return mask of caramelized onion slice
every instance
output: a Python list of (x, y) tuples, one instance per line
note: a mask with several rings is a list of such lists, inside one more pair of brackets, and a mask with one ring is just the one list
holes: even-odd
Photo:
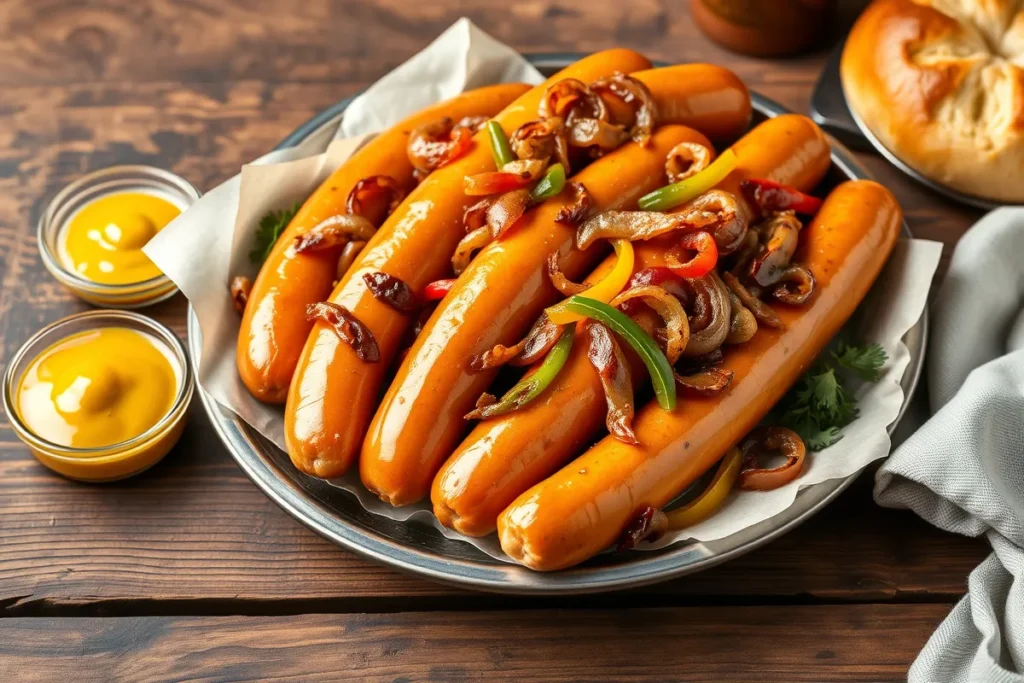
[(375, 363), (380, 360), (379, 348), (371, 331), (346, 308), (331, 302), (319, 302), (307, 305), (307, 319), (312, 322), (321, 322), (332, 328), (341, 340), (353, 348), (358, 358), (365, 362)]
[(467, 176), (464, 180), (464, 193), (471, 196), (484, 196), (506, 192), (526, 187), (533, 183), (544, 173), (546, 166), (546, 160), (535, 160), (530, 159), (512, 161), (506, 164), (498, 171), (480, 173), (472, 176)]
[(609, 115), (605, 102), (590, 88), (580, 80), (573, 78), (565, 78), (548, 87), (541, 100), (538, 112), (541, 118), (558, 117), (564, 119), (571, 124), (574, 119), (582, 117), (609, 121)]
[(630, 241), (647, 240), (677, 230), (693, 231), (708, 227), (716, 222), (717, 218), (714, 214), (668, 214), (646, 211), (607, 211), (591, 218), (579, 226), (576, 239), (577, 245), (581, 250), (587, 248), (599, 239), (626, 239)]
[(395, 179), (386, 175), (375, 175), (359, 180), (348, 195), (346, 203), (346, 209), (349, 214), (361, 216), (367, 219), (374, 225), (378, 225), (397, 208), (405, 195), (403, 189)]
[(470, 150), (473, 133), (469, 127), (456, 126), (450, 116), (424, 124), (412, 131), (407, 144), (407, 151), (410, 162), (416, 170), (428, 173), (449, 163), (462, 156)]
[(711, 163), (712, 151), (707, 147), (701, 144), (692, 142), (682, 142), (675, 146), (668, 154), (665, 165), (666, 175), (669, 183), (679, 182), (696, 174), (705, 169)]
[(530, 190), (522, 189), (505, 193), (493, 200), (486, 211), (486, 222), (495, 239), (502, 237), (525, 213), (531, 206)]
[(687, 348), (691, 335), (686, 313), (681, 302), (664, 288), (653, 285), (646, 285), (625, 290), (611, 300), (611, 306), (618, 307), (630, 300), (640, 298), (662, 318), (665, 324), (658, 332), (658, 336), (664, 338), (665, 354), (670, 364), (674, 364)]
[(361, 252), (366, 247), (367, 241), (351, 241), (347, 243), (343, 249), (338, 261), (336, 271), (336, 277), (338, 281), (346, 274)]
[(668, 529), (669, 523), (668, 517), (664, 512), (648, 505), (641, 512), (627, 527), (618, 541), (617, 550), (621, 552), (635, 548), (642, 541), (656, 541), (662, 537)]
[(568, 174), (570, 169), (568, 149), (566, 137), (565, 120), (559, 117), (554, 116), (529, 122), (522, 125), (514, 132), (509, 141), (513, 153), (520, 159), (531, 159), (546, 160), (553, 157), (555, 161), (562, 164)]
[(240, 313), (244, 313), (245, 308), (251, 291), (252, 284), (249, 278), (244, 276), (236, 276), (230, 281), (229, 289), (235, 309)]
[(374, 297), (402, 313), (414, 312), (420, 308), (421, 302), (407, 283), (398, 278), (383, 272), (364, 273), (362, 277), (364, 282)]
[(601, 152), (613, 150), (619, 147), (630, 139), (630, 134), (624, 127), (596, 118), (576, 118), (569, 123), (567, 139), (569, 146), (580, 148), (595, 148)]
[(683, 215), (692, 215), (694, 221), (707, 214), (715, 215), (715, 220), (709, 224), (720, 254), (724, 255), (734, 252), (742, 245), (749, 223), (746, 210), (739, 204), (735, 196), (728, 192), (715, 189), (707, 192), (696, 199), (683, 211)]
[(483, 226), (470, 232), (460, 241), (452, 258), (453, 271), (456, 276), (461, 275), (468, 267), (477, 251), (485, 247), (492, 242), (494, 238), (490, 229), (488, 226)]
[(718, 395), (728, 388), (734, 376), (734, 371), (717, 368), (710, 368), (688, 375), (681, 375), (675, 372), (675, 378), (678, 386), (688, 394), (707, 397)]
[(691, 333), (690, 338), (683, 355), (689, 357), (704, 356), (719, 348), (724, 342), (729, 333), (731, 322), (731, 304), (726, 290), (714, 271), (705, 276), (688, 280), (689, 285), (695, 290), (697, 304), (706, 303), (707, 326)]
[(745, 343), (754, 337), (757, 331), (757, 321), (754, 315), (746, 308), (735, 294), (730, 290), (729, 294), (732, 307), (732, 315), (729, 334), (723, 343), (733, 345)]
[[(803, 470), (806, 453), (806, 447), (799, 435), (791, 430), (779, 427), (761, 427), (752, 432), (742, 443), (741, 448), (743, 459), (737, 485), (741, 490), (774, 490), (796, 479)], [(759, 458), (773, 452), (779, 453), (786, 458), (786, 462), (779, 467), (768, 469), (759, 467)]]
[(634, 445), (638, 443), (632, 428), (634, 412), (634, 401), (631, 376), (628, 362), (622, 350), (610, 329), (601, 323), (591, 322), (585, 326), (589, 337), (588, 358), (598, 374), (604, 391), (607, 406), (606, 425), (610, 434), (619, 441)]
[(776, 214), (763, 223), (760, 229), (761, 233), (767, 235), (767, 243), (751, 263), (749, 270), (750, 277), (760, 286), (767, 287), (777, 283), (788, 266), (797, 248), (801, 224), (793, 211)]
[(758, 322), (772, 328), (779, 329), (784, 328), (784, 324), (775, 311), (760, 299), (756, 297), (741, 283), (737, 277), (730, 272), (726, 272), (722, 276), (731, 291), (735, 294), (742, 304), (752, 312)]
[(656, 101), (646, 85), (634, 78), (621, 72), (617, 72), (611, 76), (601, 79), (592, 84), (591, 89), (599, 95), (604, 92), (609, 92), (628, 104), (634, 107), (634, 120), (629, 132), (630, 137), (639, 144), (646, 146), (656, 125), (658, 116)]
[(593, 203), (593, 199), (586, 187), (581, 182), (573, 181), (569, 181), (568, 185), (571, 189), (573, 193), (573, 198), (572, 202), (562, 207), (555, 216), (555, 221), (561, 224), (577, 226), (588, 216)]
[(787, 305), (804, 305), (813, 294), (816, 288), (816, 281), (812, 273), (804, 266), (797, 264), (788, 267), (782, 274), (772, 292), (773, 297)]
[(587, 289), (587, 285), (570, 281), (561, 271), (560, 267), (561, 253), (557, 251), (550, 254), (547, 260), (547, 270), (549, 278), (553, 286), (562, 294), (567, 297), (581, 293)]
[(377, 230), (372, 223), (361, 215), (341, 214), (329, 217), (295, 238), (294, 249), (296, 253), (311, 251), (316, 252), (340, 246), (351, 241), (368, 241)]
[(517, 366), (523, 366), (532, 364), (544, 356), (557, 343), (564, 331), (564, 327), (552, 323), (544, 314), (536, 321), (524, 339), (512, 346), (496, 345), (491, 349), (470, 359), (470, 369), (475, 372), (499, 367), (506, 364)]

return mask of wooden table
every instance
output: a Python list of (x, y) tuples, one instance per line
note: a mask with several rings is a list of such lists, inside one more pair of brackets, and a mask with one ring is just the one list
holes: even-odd
[[(393, 681), (531, 680), (743, 681), (899, 681), (930, 633), (964, 592), (966, 575), (988, 552), (980, 542), (941, 533), (906, 511), (881, 510), (872, 503), (868, 476), (802, 528), (756, 552), (708, 572), (635, 592), (559, 599), (510, 598), (453, 590), (371, 564), (317, 537), (277, 508), (251, 484), (226, 453), (196, 400), (184, 439), (163, 463), (134, 480), (93, 487), (63, 480), (38, 465), (4, 422), (0, 429), (0, 681), (150, 681), (337, 680), (346, 676)], [(48, 199), (81, 173), (114, 164), (145, 163), (172, 169), (205, 191), (232, 175), (313, 114), (371, 82), (422, 47), (463, 14), (521, 51), (595, 50), (620, 43), (672, 61), (713, 61), (733, 67), (753, 89), (803, 112), (825, 53), (784, 61), (759, 61), (735, 56), (709, 43), (691, 25), (685, 1), (519, 0), (496, 7), (486, 0), (260, 2), (199, 0), (116, 0), (28, 2), (0, 0), (0, 331), (4, 361), (40, 326), (84, 307), (49, 276), (40, 263), (34, 227)], [(952, 244), (976, 216), (915, 185), (875, 156), (864, 155), (864, 163), (899, 195), (915, 234)], [(185, 300), (179, 297), (148, 312), (184, 335)]]

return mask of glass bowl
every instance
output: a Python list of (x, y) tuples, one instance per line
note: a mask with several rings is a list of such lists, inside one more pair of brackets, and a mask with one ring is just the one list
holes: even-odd
[[(194, 390), (194, 381), (188, 356), (182, 343), (169, 328), (143, 315), (127, 311), (86, 311), (62, 319), (50, 324), (31, 337), (16, 353), (9, 363), (4, 377), (3, 406), (15, 432), (43, 465), (71, 479), (92, 482), (114, 481), (138, 474), (160, 461), (178, 440), (183, 430), (188, 406)], [(179, 378), (177, 393), (170, 409), (157, 423), (138, 436), (109, 446), (93, 448), (75, 448), (51, 442), (30, 430), (19, 414), (17, 390), (23, 374), (40, 353), (59, 341), (77, 333), (108, 327), (126, 328), (149, 334), (169, 349)]]
[(163, 274), (140, 282), (121, 284), (105, 284), (86, 279), (66, 266), (60, 256), (59, 245), (60, 233), (71, 217), (87, 204), (101, 197), (117, 193), (134, 191), (152, 194), (169, 201), (183, 211), (200, 198), (199, 192), (184, 179), (166, 170), (143, 165), (126, 165), (107, 168), (85, 175), (67, 186), (51, 200), (38, 223), (37, 236), (41, 258), (48, 271), (60, 282), (84, 300), (98, 306), (123, 309), (138, 308), (162, 301), (174, 295), (178, 291), (173, 282)]

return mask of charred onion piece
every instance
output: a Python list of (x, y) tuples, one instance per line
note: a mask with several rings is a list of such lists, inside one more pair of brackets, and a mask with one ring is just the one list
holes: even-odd
[(638, 443), (632, 428), (634, 412), (634, 402), (631, 376), (628, 362), (620, 346), (609, 328), (599, 322), (589, 322), (586, 327), (589, 337), (588, 358), (598, 374), (604, 391), (607, 406), (606, 425), (609, 432), (612, 436), (622, 442), (634, 445)]
[(784, 329), (784, 324), (775, 311), (761, 300), (753, 295), (732, 273), (726, 272), (722, 276), (729, 288), (739, 299), (743, 305), (751, 311), (759, 323), (777, 329)]
[(319, 302), (307, 305), (307, 320), (314, 322), (321, 322), (331, 327), (342, 341), (352, 347), (359, 359), (365, 362), (375, 363), (380, 360), (379, 348), (371, 331), (346, 308), (331, 302)]
[(470, 369), (475, 372), (499, 367), (506, 364), (517, 366), (531, 365), (542, 357), (555, 345), (562, 335), (564, 328), (551, 322), (543, 313), (530, 330), (525, 338), (513, 346), (496, 345), (491, 349), (470, 359)]
[(669, 183), (675, 183), (690, 177), (703, 170), (710, 164), (712, 153), (710, 149), (702, 144), (691, 142), (682, 142), (677, 145), (669, 152), (665, 165), (666, 175)]
[(742, 277), (743, 273), (748, 270), (751, 262), (754, 259), (761, 247), (758, 231), (752, 228), (745, 233), (743, 240), (733, 255), (733, 264), (729, 271), (738, 277)]
[(732, 316), (729, 333), (724, 343), (732, 345), (747, 343), (757, 332), (757, 321), (755, 317), (742, 303), (736, 295), (730, 290), (729, 294), (732, 307)]
[(229, 288), (235, 309), (240, 313), (244, 313), (245, 308), (251, 291), (252, 284), (249, 278), (244, 276), (235, 276), (230, 283)]
[(539, 108), (539, 114), (541, 118), (557, 117), (565, 119), (570, 125), (574, 119), (582, 117), (609, 121), (609, 115), (606, 105), (599, 95), (578, 79), (567, 78), (550, 85), (542, 98)]
[(606, 211), (584, 222), (578, 229), (576, 240), (578, 248), (585, 249), (600, 239), (626, 239), (630, 241), (647, 240), (677, 230), (693, 231), (707, 228), (717, 222), (718, 218), (715, 214), (708, 213), (694, 214), (669, 214), (647, 211)]
[(525, 189), (504, 193), (492, 201), (486, 212), (486, 222), (495, 239), (502, 237), (524, 214), (531, 204), (530, 191)]
[(696, 374), (705, 370), (717, 367), (724, 361), (724, 355), (721, 348), (703, 356), (682, 359), (676, 366), (682, 375)]
[(621, 72), (617, 72), (611, 76), (599, 80), (592, 84), (591, 89), (599, 95), (604, 92), (610, 92), (625, 103), (634, 107), (634, 120), (629, 132), (630, 137), (639, 144), (646, 146), (655, 127), (658, 116), (656, 101), (646, 85), (636, 79)]
[(595, 148), (600, 152), (614, 150), (629, 140), (630, 134), (624, 127), (596, 118), (576, 118), (568, 125), (568, 144), (573, 147), (582, 148)]
[(635, 548), (641, 541), (656, 541), (663, 536), (668, 529), (668, 519), (665, 513), (653, 507), (647, 506), (626, 528), (617, 545), (617, 550), (621, 552)]
[(814, 293), (816, 286), (816, 281), (813, 275), (806, 267), (796, 264), (788, 267), (782, 274), (772, 292), (773, 296), (783, 303), (791, 305), (803, 305)]
[(339, 258), (336, 271), (336, 276), (339, 281), (345, 275), (368, 242), (360, 240), (346, 243)]
[(402, 280), (386, 273), (379, 272), (364, 273), (362, 277), (364, 282), (374, 297), (402, 313), (409, 313), (418, 310), (421, 304), (418, 298), (409, 286)]
[(553, 286), (562, 294), (568, 297), (585, 291), (588, 287), (587, 285), (570, 281), (561, 271), (560, 262), (562, 255), (559, 250), (550, 254), (547, 260), (547, 270), (549, 278)]
[(708, 397), (717, 395), (724, 391), (730, 384), (734, 376), (734, 371), (717, 368), (710, 368), (688, 375), (675, 374), (677, 385), (687, 394)]
[[(801, 474), (805, 461), (806, 447), (799, 435), (791, 430), (779, 427), (761, 427), (752, 432), (743, 442), (741, 446), (743, 460), (737, 486), (743, 490), (774, 490), (796, 479)], [(768, 469), (759, 467), (759, 457), (776, 451), (786, 458), (786, 462), (779, 467)]]
[(512, 152), (520, 159), (533, 159), (544, 160), (554, 157), (555, 161), (562, 164), (568, 174), (570, 167), (566, 137), (565, 120), (559, 117), (554, 116), (547, 118), (529, 122), (519, 127), (513, 134), (509, 141)]
[(577, 226), (587, 217), (593, 204), (593, 200), (587, 189), (582, 183), (574, 181), (569, 181), (568, 185), (571, 189), (573, 193), (573, 202), (562, 207), (555, 216), (555, 221), (562, 224)]
[(709, 321), (705, 327), (691, 333), (689, 340), (683, 355), (688, 357), (703, 356), (719, 348), (724, 342), (730, 330), (731, 320), (731, 304), (726, 290), (715, 272), (706, 276), (688, 281), (695, 291), (697, 302), (707, 301)]
[(346, 203), (346, 209), (349, 214), (361, 216), (367, 219), (374, 225), (379, 225), (401, 202), (405, 195), (404, 191), (396, 180), (390, 176), (384, 175), (376, 175), (359, 180), (348, 195)]
[(296, 253), (311, 251), (315, 252), (340, 246), (351, 241), (368, 241), (377, 230), (369, 220), (360, 215), (341, 214), (329, 217), (295, 238), (294, 249)]
[(408, 140), (407, 151), (410, 162), (414, 168), (422, 172), (428, 173), (447, 164), (464, 155), (470, 149), (473, 132), (469, 127), (456, 126), (450, 117), (445, 117), (440, 120), (424, 124), (412, 131)]
[(665, 337), (665, 354), (670, 364), (674, 364), (687, 348), (690, 338), (689, 322), (682, 303), (665, 289), (654, 284), (626, 289), (613, 299), (610, 304), (615, 308), (633, 299), (640, 298), (664, 320), (664, 326), (658, 330), (659, 336)]
[(487, 225), (474, 230), (469, 233), (460, 241), (452, 258), (453, 273), (457, 276), (462, 274), (469, 265), (476, 252), (489, 244), (494, 240), (491, 230)]
[(793, 212), (778, 213), (767, 220), (761, 230), (768, 236), (765, 246), (752, 262), (749, 269), (749, 277), (760, 286), (767, 287), (777, 283), (788, 266), (797, 248), (801, 224)]
[(710, 190), (694, 200), (683, 210), (682, 215), (691, 217), (692, 222), (700, 222), (705, 214), (712, 214), (717, 218), (709, 224), (714, 226), (708, 228), (714, 237), (720, 254), (729, 254), (737, 250), (743, 243), (749, 222), (746, 216), (746, 210), (741, 207), (735, 196), (722, 190)]

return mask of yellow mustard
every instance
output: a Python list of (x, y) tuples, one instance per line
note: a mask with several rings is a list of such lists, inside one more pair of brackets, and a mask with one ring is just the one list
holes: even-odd
[(182, 212), (177, 205), (159, 196), (142, 192), (122, 192), (103, 196), (91, 201), (74, 214), (62, 230), (59, 239), (59, 251), (65, 266), (85, 279), (104, 284), (125, 284), (142, 282), (161, 275), (160, 271), (142, 251), (142, 247), (158, 232)]
[(23, 374), (17, 389), (17, 412), (23, 423), (38, 436), (62, 446), (77, 448), (101, 448), (126, 441), (143, 433), (156, 424), (171, 410), (182, 378), (170, 350), (160, 341), (146, 333), (122, 327), (106, 327), (71, 335), (47, 348), (34, 359)]

